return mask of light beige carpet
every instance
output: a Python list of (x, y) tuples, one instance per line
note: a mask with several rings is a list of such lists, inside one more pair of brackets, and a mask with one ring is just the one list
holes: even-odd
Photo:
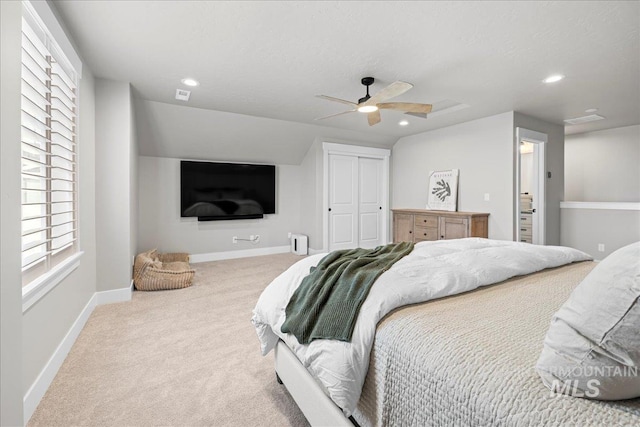
[(261, 357), (257, 336), (250, 322), (252, 310), (261, 292), (271, 280), (301, 257), (290, 254), (268, 256), (195, 264), (196, 274), (193, 287), (179, 290), (151, 292), (134, 292), (132, 302), (100, 306), (95, 309), (49, 389), (29, 422), (29, 426), (267, 426), (302, 426), (309, 425), (284, 387), (276, 383), (272, 355)]

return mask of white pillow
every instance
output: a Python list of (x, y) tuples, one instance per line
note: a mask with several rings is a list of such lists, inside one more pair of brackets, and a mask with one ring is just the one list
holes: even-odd
[(544, 347), (537, 364), (536, 369), (547, 387), (559, 393), (602, 400), (616, 400), (640, 397), (640, 241), (616, 251), (599, 263), (591, 272), (574, 290), (569, 298), (554, 316), (544, 342)]

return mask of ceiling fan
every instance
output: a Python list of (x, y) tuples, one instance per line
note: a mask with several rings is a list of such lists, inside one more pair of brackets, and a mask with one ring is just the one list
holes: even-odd
[(361, 83), (366, 86), (366, 95), (359, 99), (357, 103), (325, 95), (316, 95), (320, 98), (345, 104), (350, 105), (353, 109), (315, 119), (321, 120), (353, 112), (357, 112), (366, 113), (369, 125), (373, 126), (381, 121), (380, 109), (388, 109), (423, 115), (430, 113), (432, 108), (431, 104), (410, 103), (400, 102), (382, 102), (400, 95), (412, 88), (412, 84), (400, 81), (397, 81), (389, 85), (372, 96), (369, 95), (369, 86), (374, 83), (374, 77), (365, 77), (361, 79)]

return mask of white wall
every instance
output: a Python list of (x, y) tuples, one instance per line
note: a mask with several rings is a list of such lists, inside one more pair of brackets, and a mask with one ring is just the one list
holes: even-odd
[(367, 131), (356, 131), (248, 115), (190, 107), (186, 105), (179, 105), (136, 99), (135, 104), (140, 145), (139, 155), (154, 157), (196, 159), (215, 158), (221, 161), (299, 165), (311, 146), (318, 137), (351, 141), (355, 143), (380, 147), (390, 147), (398, 138), (382, 134), (378, 130), (367, 127)]
[(129, 189), (130, 193), (129, 198), (130, 234), (129, 249), (132, 256), (137, 253), (137, 244), (138, 204), (138, 142), (136, 117), (133, 98), (131, 88), (129, 92), (130, 116), (130, 124), (129, 135), (130, 139), (129, 156), (130, 167), (129, 168)]
[[(397, 142), (392, 151), (392, 185), (391, 204), (392, 208), (425, 208), (427, 201), (428, 174), (432, 170), (460, 169), (458, 196), (458, 211), (489, 212), (489, 238), (505, 240), (513, 240), (513, 155), (514, 151), (513, 126), (513, 113), (510, 112), (402, 138)], [(484, 193), (490, 193), (490, 201), (484, 201)]]
[[(607, 207), (609, 202), (640, 202), (640, 126), (636, 125), (587, 133), (567, 135), (565, 143), (565, 193), (567, 201), (590, 202), (592, 206), (601, 203)], [(601, 260), (612, 252), (632, 242), (640, 241), (640, 210), (594, 209), (582, 209), (580, 203), (575, 206), (562, 209), (562, 227), (561, 244), (582, 250)], [(598, 251), (598, 244), (604, 244), (605, 251)]]
[[(575, 248), (590, 254), (594, 259), (601, 260), (619, 248), (640, 240), (640, 210), (597, 209), (563, 208), (561, 214), (562, 226), (561, 245)], [(599, 251), (598, 244), (604, 244), (604, 251)]]
[[(138, 247), (139, 251), (155, 248), (162, 252), (187, 252), (191, 254), (208, 254), (218, 252), (289, 246), (288, 232), (300, 231), (301, 204), (300, 202), (302, 175), (300, 166), (282, 165), (276, 166), (276, 214), (266, 215), (263, 219), (198, 222), (196, 218), (180, 218), (180, 159), (140, 156), (138, 160), (139, 170), (139, 190)], [(232, 237), (248, 238), (252, 234), (260, 234), (260, 241), (256, 244), (245, 242), (232, 243)], [(216, 159), (198, 159), (212, 161)]]
[(1, 310), (1, 392), (0, 425), (23, 425), (23, 399), (40, 374), (47, 368), (49, 360), (96, 290), (95, 197), (95, 174), (94, 80), (91, 72), (85, 66), (79, 87), (80, 99), (78, 121), (78, 149), (79, 169), (78, 180), (80, 249), (84, 252), (79, 267), (22, 314), (22, 296), (20, 256), (20, 130), (21, 2), (0, 2), (2, 23), (2, 34), (1, 59), (2, 67), (1, 80), (2, 84), (1, 135), (1, 225)]
[(522, 153), (521, 156), (521, 193), (526, 193), (533, 194), (531, 186), (531, 183), (533, 171), (533, 153)]
[(137, 153), (132, 107), (130, 84), (100, 79), (96, 79), (95, 89), (96, 137), (96, 191), (97, 263), (97, 290), (101, 291), (128, 288), (132, 277), (132, 259), (135, 254), (136, 242), (135, 228), (137, 203), (135, 199), (137, 169)]
[(579, 134), (567, 135), (565, 143), (565, 200), (570, 201), (601, 202), (640, 202), (640, 125), (631, 126)]
[(323, 217), (322, 212), (323, 206), (322, 202), (323, 192), (323, 152), (321, 140), (316, 140), (309, 149), (300, 166), (301, 167), (300, 226), (299, 232), (308, 235), (310, 249), (319, 250), (323, 249)]
[(79, 192), (79, 227), (80, 248), (84, 253), (80, 261), (80, 266), (42, 299), (28, 309), (23, 315), (23, 385), (25, 392), (30, 388), (87, 303), (96, 291), (96, 258), (95, 183), (95, 119), (94, 79), (90, 71), (85, 67), (80, 85), (78, 157), (79, 174), (78, 178)]
[(0, 175), (0, 353), (0, 426), (23, 425), (22, 348), (22, 308), (20, 258), (21, 254), (20, 217), (20, 110), (21, 96), (20, 92), (21, 66), (21, 3), (1, 1), (0, 6), (0, 62), (3, 68), (0, 77)]

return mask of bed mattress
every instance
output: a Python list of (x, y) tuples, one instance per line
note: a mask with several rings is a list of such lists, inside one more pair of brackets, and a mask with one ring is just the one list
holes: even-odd
[(378, 325), (367, 374), (360, 400), (353, 416), (361, 426), (499, 425), (640, 425), (640, 399), (614, 402), (597, 401), (552, 394), (544, 385), (534, 369), (552, 316), (566, 300), (573, 289), (596, 264), (592, 262), (583, 262), (515, 278), (502, 283), (462, 294), (398, 309), (388, 314)]

